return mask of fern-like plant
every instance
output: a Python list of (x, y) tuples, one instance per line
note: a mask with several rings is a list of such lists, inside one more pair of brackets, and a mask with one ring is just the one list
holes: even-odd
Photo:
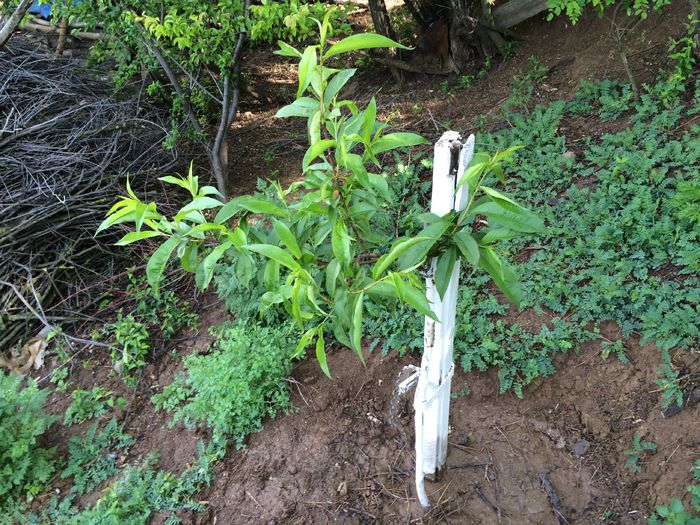
[(54, 422), (55, 418), (44, 413), (43, 406), (49, 391), (39, 389), (35, 382), (28, 380), (27, 384), (23, 385), (23, 377), (11, 374), (7, 375), (0, 371), (0, 513), (8, 512), (11, 507), (26, 494), (29, 498), (38, 493), (53, 474), (53, 450), (45, 448), (39, 444), (38, 440)]

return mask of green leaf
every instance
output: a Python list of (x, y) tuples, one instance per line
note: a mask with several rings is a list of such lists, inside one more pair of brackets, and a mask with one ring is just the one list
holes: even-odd
[(134, 209), (134, 220), (136, 232), (140, 232), (144, 221), (147, 218), (153, 218), (158, 214), (154, 213), (156, 208), (155, 203), (152, 203), (147, 205), (139, 201), (140, 202), (136, 202)]
[(499, 228), (490, 228), (486, 230), (484, 235), (480, 241), (484, 244), (489, 244), (498, 241), (504, 240), (508, 240), (519, 236), (519, 233), (512, 230), (508, 228), (503, 227)]
[(211, 186), (205, 186), (200, 189), (199, 194), (200, 196), (211, 195), (216, 195), (219, 199), (223, 201), (225, 199), (224, 195), (215, 188)]
[(189, 273), (196, 273), (197, 268), (198, 264), (198, 257), (199, 243), (191, 243), (186, 246), (183, 254), (180, 259), (181, 265), (184, 270)]
[(301, 305), (300, 298), (302, 283), (301, 279), (297, 278), (294, 283), (292, 291), (292, 310), (293, 316), (297, 323), (300, 329), (304, 329), (303, 319), (301, 309)]
[(101, 223), (96, 230), (95, 235), (108, 228), (111, 226), (132, 220), (134, 215), (134, 210), (137, 202), (130, 199), (124, 199), (113, 206), (108, 215)]
[(397, 298), (397, 294), (394, 286), (385, 280), (381, 281), (377, 281), (368, 288), (367, 288), (366, 292), (368, 295), (384, 297), (391, 298)]
[(533, 213), (514, 204), (511, 204), (506, 201), (493, 201), (483, 203), (473, 208), (470, 212), (477, 215), (484, 215), (490, 220), (515, 231), (527, 233), (542, 233), (546, 232), (543, 221)]
[(453, 214), (450, 213), (441, 218), (440, 220), (428, 226), (418, 233), (418, 237), (424, 237), (427, 239), (410, 247), (401, 254), (398, 260), (398, 268), (402, 270), (412, 267), (421, 262), (426, 256), (435, 243), (442, 238), (445, 233), (453, 224)]
[(396, 241), (388, 253), (380, 257), (375, 264), (372, 271), (372, 275), (374, 279), (378, 279), (390, 266), (395, 261), (405, 252), (410, 248), (417, 244), (424, 243), (432, 238), (419, 236), (407, 239)]
[(324, 104), (326, 107), (330, 107), (331, 103), (346, 83), (355, 73), (357, 69), (344, 69), (332, 77), (327, 86), (324, 92)]
[(371, 140), (371, 136), (373, 131), (375, 127), (377, 109), (376, 104), (376, 100), (373, 96), (365, 110), (364, 109), (363, 115), (362, 128), (361, 126), (362, 137), (365, 143), (369, 144)]
[(189, 191), (189, 186), (187, 180), (183, 178), (171, 176), (162, 176), (158, 180), (179, 186)]
[(313, 338), (317, 333), (318, 327), (312, 327), (303, 334), (298, 343), (290, 359), (298, 358), (302, 354), (305, 349), (311, 342)]
[(394, 272), (387, 275), (390, 278), (397, 295), (398, 299), (403, 302), (405, 301), (404, 296), (404, 290), (406, 285), (405, 284), (399, 273)]
[(301, 97), (301, 96), (308, 86), (311, 80), (313, 71), (314, 71), (317, 65), (317, 59), (316, 46), (309, 46), (304, 51), (301, 57), (298, 68), (298, 74), (299, 86), (297, 92), (297, 98)]
[(497, 202), (509, 203), (514, 206), (518, 206), (516, 202), (497, 190), (486, 186), (481, 186), (481, 189), (493, 200)]
[(151, 256), (148, 261), (146, 269), (147, 280), (154, 291), (158, 291), (159, 285), (167, 263), (172, 253), (178, 245), (180, 241), (180, 239), (176, 237), (171, 237), (164, 242)]
[(377, 154), (386, 151), (398, 148), (413, 146), (421, 144), (429, 144), (429, 141), (417, 134), (405, 132), (397, 132), (382, 136), (373, 141), (370, 148), (373, 154)]
[(454, 246), (450, 246), (438, 257), (434, 277), (435, 284), (440, 298), (443, 298), (450, 281), (457, 258), (457, 250)]
[(276, 261), (280, 264), (292, 270), (301, 270), (299, 263), (295, 261), (291, 255), (282, 249), (276, 246), (267, 244), (249, 244), (244, 247), (249, 250), (260, 254), (268, 258)]
[(282, 242), (289, 250), (296, 259), (301, 258), (302, 253), (295, 237), (287, 225), (278, 220), (273, 220), (273, 226), (275, 231)]
[(325, 375), (330, 379), (332, 379), (328, 366), (327, 361), (325, 350), (325, 344), (324, 340), (323, 325), (318, 330), (318, 338), (316, 344), (316, 356), (320, 366)]
[(487, 153), (480, 152), (475, 153), (469, 165), (460, 179), (457, 184), (457, 189), (458, 189), (465, 184), (468, 184), (469, 191), (473, 193), (476, 191), (476, 186), (484, 169), (489, 165), (490, 157)]
[(151, 230), (147, 230), (149, 231), (130, 232), (125, 235), (118, 241), (115, 244), (119, 246), (127, 245), (141, 240), (158, 236), (162, 236), (161, 232)]
[(312, 117), (319, 109), (319, 103), (317, 100), (307, 97), (300, 97), (292, 103), (279, 109), (275, 115), (276, 118), (297, 117)]
[(511, 267), (500, 260), (500, 259), (490, 247), (479, 247), (480, 257), (479, 266), (488, 272), (494, 282), (497, 286), (516, 307), (519, 307), (521, 299), (521, 290), (515, 274)]
[(352, 324), (353, 322), (353, 342), (354, 348), (360, 359), (363, 365), (366, 365), (362, 354), (361, 341), (362, 332), (363, 312), (364, 293), (362, 291), (358, 296), (355, 304)]
[(227, 250), (232, 247), (232, 243), (227, 241), (216, 246), (207, 256), (202, 263), (202, 269), (203, 273), (201, 282), (197, 284), (203, 290), (207, 288), (213, 276), (213, 272), (218, 261)]
[(365, 33), (352, 35), (342, 40), (331, 46), (325, 54), (323, 58), (328, 58), (343, 53), (363, 49), (381, 48), (394, 47), (402, 49), (411, 49), (384, 36), (372, 33)]
[(242, 196), (234, 199), (223, 205), (216, 216), (214, 222), (220, 224), (228, 220), (242, 210), (246, 210), (258, 214), (286, 217), (287, 213), (281, 208), (269, 201), (248, 196)]
[(321, 111), (319, 110), (314, 113), (308, 120), (307, 126), (309, 142), (309, 147), (321, 140)]
[(338, 219), (333, 228), (331, 241), (333, 253), (340, 263), (342, 268), (347, 268), (350, 262), (351, 256), (351, 251), (350, 238), (348, 234), (347, 229), (344, 223), (341, 219)]
[(308, 149), (304, 156), (302, 166), (303, 170), (306, 171), (313, 160), (314, 160), (319, 156), (326, 150), (336, 145), (336, 141), (331, 139), (324, 139), (316, 142)]
[(331, 297), (335, 296), (336, 281), (340, 272), (340, 266), (338, 260), (334, 258), (329, 263), (326, 269), (326, 289), (328, 293)]
[(290, 45), (280, 40), (278, 43), (280, 49), (275, 51), (274, 54), (295, 58), (301, 58), (303, 54)]
[(235, 227), (233, 231), (228, 231), (227, 239), (236, 247), (240, 249), (247, 243), (247, 237), (245, 232), (239, 227)]
[(430, 307), (430, 303), (427, 298), (424, 291), (402, 281), (403, 285), (402, 295), (404, 300), (417, 311), (423, 315), (428, 317), (436, 321), (440, 321)]
[(463, 229), (455, 233), (453, 239), (463, 258), (472, 265), (477, 266), (480, 256), (477, 242), (470, 233), (467, 228), (463, 228)]
[(387, 202), (391, 202), (393, 198), (389, 190), (388, 184), (384, 176), (377, 174), (371, 173), (367, 173), (370, 185), (379, 193), (382, 198), (384, 198)]
[(189, 213), (193, 211), (200, 211), (220, 207), (224, 205), (220, 200), (210, 197), (205, 196), (203, 197), (198, 197), (179, 210), (179, 212), (175, 215), (174, 220), (179, 220), (184, 217)]
[(266, 264), (264, 269), (263, 276), (263, 282), (268, 290), (273, 290), (277, 288), (279, 284), (280, 270), (280, 266), (278, 262), (274, 260), (269, 259)]

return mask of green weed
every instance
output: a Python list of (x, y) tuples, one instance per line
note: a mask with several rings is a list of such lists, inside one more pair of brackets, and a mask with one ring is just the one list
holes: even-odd
[(136, 314), (139, 321), (146, 325), (150, 332), (159, 331), (163, 339), (170, 340), (180, 331), (184, 329), (196, 329), (199, 320), (198, 315), (192, 311), (192, 306), (189, 301), (181, 301), (173, 290), (162, 289), (156, 292), (147, 284), (145, 277), (129, 273), (130, 283), (127, 288), (128, 295), (136, 301)]
[(10, 514), (14, 507), (22, 507), (20, 502), (26, 495), (30, 499), (41, 491), (54, 473), (53, 449), (48, 449), (39, 445), (38, 440), (57, 419), (44, 413), (43, 406), (49, 391), (39, 389), (34, 381), (30, 379), (23, 385), (24, 377), (0, 371), (0, 516)]
[(286, 409), (289, 403), (288, 389), (284, 379), (290, 372), (290, 357), (295, 345), (289, 329), (265, 328), (255, 324), (239, 323), (224, 324), (216, 332), (217, 341), (207, 354), (191, 354), (184, 359), (184, 372), (176, 376), (173, 382), (152, 398), (157, 409), (165, 409), (173, 412), (172, 424), (181, 421), (189, 428), (204, 426), (211, 430), (213, 442), (222, 447), (231, 440), (239, 447), (243, 445), (244, 438), (250, 433), (260, 431), (264, 416), (274, 416), (278, 411)]
[(150, 335), (145, 325), (135, 319), (132, 313), (124, 317), (121, 310), (117, 313), (117, 320), (105, 326), (105, 332), (114, 336), (114, 340), (120, 348), (111, 350), (111, 359), (117, 366), (120, 372), (127, 373), (142, 368), (146, 363), (146, 358), (150, 349)]
[[(107, 413), (107, 411), (115, 406), (115, 400), (112, 392), (98, 386), (94, 386), (90, 391), (79, 389), (74, 390), (71, 395), (72, 402), (64, 414), (64, 425), (71, 425), (89, 420)], [(116, 403), (123, 403), (123, 399), (120, 398)]]
[(628, 456), (624, 466), (633, 472), (637, 473), (641, 472), (641, 468), (638, 463), (642, 455), (646, 452), (656, 452), (657, 448), (655, 443), (648, 441), (641, 441), (640, 435), (634, 434), (632, 442), (632, 447), (624, 451), (624, 455)]
[(117, 463), (118, 455), (125, 449), (133, 443), (133, 439), (128, 435), (122, 432), (115, 419), (111, 419), (99, 433), (97, 430), (100, 422), (93, 423), (83, 437), (74, 436), (70, 439), (67, 464), (61, 475), (61, 479), (72, 477), (73, 484), (69, 492), (79, 495), (84, 495), (92, 492), (104, 481), (118, 473)]

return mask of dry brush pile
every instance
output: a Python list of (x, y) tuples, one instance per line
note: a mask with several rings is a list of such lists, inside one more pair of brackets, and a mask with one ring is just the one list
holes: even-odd
[(127, 177), (138, 192), (155, 191), (161, 187), (156, 177), (176, 166), (177, 154), (164, 151), (162, 144), (169, 130), (169, 115), (144, 101), (139, 85), (117, 92), (106, 74), (88, 68), (81, 60), (56, 60), (32, 41), (16, 37), (0, 51), (0, 354), (37, 333), (44, 321), (64, 325), (96, 300), (100, 282), (124, 268), (125, 249), (110, 251), (111, 236), (93, 237), (96, 228), (117, 195), (122, 193)]

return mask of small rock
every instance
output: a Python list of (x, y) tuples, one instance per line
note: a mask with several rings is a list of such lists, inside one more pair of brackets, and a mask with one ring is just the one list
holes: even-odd
[(572, 151), (569, 150), (562, 154), (562, 157), (568, 161), (575, 162), (576, 160), (576, 154)]
[(579, 458), (583, 456), (587, 453), (590, 448), (590, 443), (586, 440), (580, 440), (572, 445), (572, 452)]
[(662, 415), (666, 418), (672, 417), (681, 412), (682, 408), (681, 406), (674, 402), (674, 403), (670, 405), (665, 409), (662, 411)]
[(700, 386), (697, 386), (693, 388), (688, 397), (687, 405), (693, 405), (699, 402), (700, 402)]
[(347, 495), (348, 490), (347, 483), (346, 481), (342, 481), (339, 485), (337, 489), (339, 496), (344, 497)]

